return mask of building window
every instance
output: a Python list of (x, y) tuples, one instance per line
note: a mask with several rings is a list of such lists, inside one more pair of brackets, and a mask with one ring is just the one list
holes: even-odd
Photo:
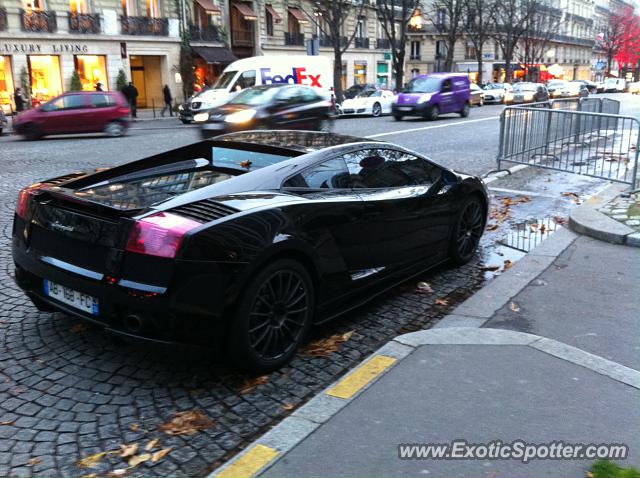
[(446, 25), (447, 13), (446, 9), (442, 8), (441, 8), (437, 10), (437, 25), (441, 27), (443, 27)]
[(24, 9), (28, 12), (35, 11), (44, 11), (46, 7), (45, 2), (44, 0), (24, 0), (23, 5)]
[(267, 36), (273, 36), (274, 34), (274, 20), (273, 16), (270, 11), (267, 7), (265, 11), (266, 31)]
[(146, 0), (146, 6), (147, 16), (150, 18), (160, 18), (159, 6), (158, 2), (160, 1), (158, 0)]
[(420, 41), (412, 41), (411, 44), (410, 55), (410, 59), (413, 60), (420, 60), (421, 55), (420, 52)]
[(76, 55), (74, 58), (76, 70), (79, 74), (82, 85), (82, 90), (87, 91), (91, 91), (95, 90), (97, 83), (101, 83), (104, 90), (108, 89), (107, 79), (106, 57), (102, 55)]
[(465, 50), (465, 59), (468, 60), (476, 59), (476, 49), (473, 43), (469, 41), (466, 45)]
[(136, 8), (135, 1), (133, 0), (122, 0), (122, 7), (123, 15), (126, 16), (135, 16), (136, 14)]
[(411, 77), (414, 78), (420, 74), (420, 70), (416, 68), (415, 68), (411, 70)]
[(60, 64), (60, 60), (58, 56), (50, 55), (31, 55), (27, 57), (31, 82), (31, 95), (34, 106), (47, 101), (56, 96), (60, 95), (63, 91)]
[(365, 23), (364, 19), (359, 19), (357, 24), (356, 37), (359, 38), (365, 38), (366, 36), (366, 32)]
[(90, 10), (89, 7), (88, 0), (70, 0), (70, 12), (73, 14), (88, 14)]
[(13, 104), (14, 88), (12, 72), (11, 56), (0, 56), (0, 108), (2, 108), (6, 114), (9, 114), (15, 105)]

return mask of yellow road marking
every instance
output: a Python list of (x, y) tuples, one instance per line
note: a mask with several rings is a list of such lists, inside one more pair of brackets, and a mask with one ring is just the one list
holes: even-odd
[(262, 468), (273, 460), (279, 453), (277, 450), (263, 445), (256, 445), (244, 455), (215, 476), (217, 478), (250, 478), (256, 475)]
[(347, 399), (353, 396), (365, 386), (376, 378), (395, 363), (397, 359), (387, 356), (381, 355), (377, 355), (350, 375), (341, 380), (338, 384), (328, 391), (327, 394), (339, 398)]

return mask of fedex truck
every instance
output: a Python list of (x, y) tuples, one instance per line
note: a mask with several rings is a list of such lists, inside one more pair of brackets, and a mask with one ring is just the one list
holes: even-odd
[(225, 103), (238, 92), (251, 86), (283, 83), (300, 84), (317, 88), (329, 99), (333, 88), (333, 73), (330, 60), (326, 57), (316, 56), (291, 55), (285, 56), (269, 56), (265, 55), (238, 60), (227, 66), (212, 88), (195, 95), (179, 107), (180, 120), (184, 123), (189, 123), (193, 121), (193, 116), (201, 110), (213, 108)]

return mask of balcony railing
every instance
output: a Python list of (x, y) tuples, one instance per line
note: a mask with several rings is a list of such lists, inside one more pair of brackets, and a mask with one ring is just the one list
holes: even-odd
[(254, 43), (254, 34), (252, 30), (245, 30), (233, 29), (231, 33), (232, 44), (238, 46), (252, 46)]
[(0, 7), (0, 31), (5, 31), (7, 28), (7, 15), (6, 8), (2, 7)]
[(387, 38), (380, 38), (376, 39), (376, 48), (379, 49), (389, 49), (390, 47), (390, 40)]
[(126, 16), (120, 16), (122, 34), (135, 35), (143, 35), (168, 36), (168, 18), (162, 18), (140, 17)]
[(73, 13), (69, 12), (69, 30), (70, 32), (100, 34), (101, 30), (100, 14), (83, 14)]
[(217, 27), (213, 25), (206, 26), (204, 27), (191, 25), (190, 29), (191, 41), (217, 42), (221, 41), (220, 35)]
[(421, 60), (421, 55), (419, 54), (411, 54), (410, 56), (410, 60)]
[(57, 29), (57, 22), (56, 13), (53, 11), (27, 11), (23, 9), (20, 9), (22, 31), (29, 32), (55, 32)]
[(304, 46), (304, 34), (300, 33), (298, 33), (284, 32), (285, 44), (286, 45)]
[(363, 38), (355, 37), (354, 42), (355, 44), (355, 48), (369, 49), (369, 38)]

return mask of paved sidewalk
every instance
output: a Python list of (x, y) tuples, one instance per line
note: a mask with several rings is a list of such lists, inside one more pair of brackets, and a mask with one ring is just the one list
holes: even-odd
[(636, 248), (605, 243), (562, 229), (456, 309), (434, 329), (403, 335), (380, 349), (361, 366), (308, 403), (220, 469), (213, 471), (212, 476), (240, 478), (249, 476), (278, 477), (397, 477), (401, 476), (474, 477), (582, 477), (596, 459), (534, 460), (526, 464), (516, 459), (443, 460), (398, 458), (398, 444), (445, 443), (461, 438), (471, 443), (510, 442), (520, 439), (530, 443), (605, 443), (626, 444), (631, 451), (624, 465), (640, 466), (640, 407), (640, 344), (638, 336), (640, 301), (640, 251)]

